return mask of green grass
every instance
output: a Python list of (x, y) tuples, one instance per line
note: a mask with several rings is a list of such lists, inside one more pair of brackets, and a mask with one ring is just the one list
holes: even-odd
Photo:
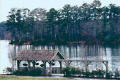
[(74, 80), (76, 79), (63, 78), (45, 78), (33, 77), (23, 76), (19, 76), (7, 75), (0, 75), (0, 80)]

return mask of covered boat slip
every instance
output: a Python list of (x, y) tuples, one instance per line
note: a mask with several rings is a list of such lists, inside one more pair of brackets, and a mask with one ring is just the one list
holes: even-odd
[[(83, 58), (77, 59), (68, 59), (64, 58), (64, 57), (59, 51), (55, 50), (25, 50), (20, 52), (19, 52), (15, 59), (14, 60), (15, 63), (17, 63), (16, 66), (18, 70), (24, 67), (25, 66), (26, 67), (29, 69), (29, 68), (33, 68), (34, 69), (38, 67), (40, 68), (42, 67), (45, 72), (45, 74), (49, 74), (48, 73), (51, 75), (52, 74), (60, 74), (62, 71), (63, 67), (69, 67), (72, 61), (73, 62), (83, 62), (85, 66), (85, 70), (88, 71), (89, 71), (88, 68), (89, 64), (92, 62), (100, 62), (104, 64), (106, 68), (106, 72), (108, 72), (108, 61), (106, 60), (87, 59)], [(22, 61), (23, 62), (26, 61), (27, 63), (28, 64), (23, 64), (24, 66), (21, 66)], [(57, 63), (58, 63), (56, 68), (55, 66), (53, 66)], [(64, 64), (66, 65), (63, 65)]]
[[(29, 68), (34, 68), (35, 69), (39, 64), (40, 69), (42, 67), (47, 75), (47, 73), (51, 73), (50, 74), (53, 72), (54, 73), (61, 73), (62, 69), (62, 60), (64, 60), (63, 54), (62, 56), (59, 52), (60, 51), (54, 50), (25, 50), (20, 52), (19, 52), (15, 59), (15, 62), (17, 62), (17, 66), (16, 64), (18, 70), (22, 68), (21, 67), (20, 63), (24, 62), (22, 61), (27, 61), (27, 65), (25, 65)], [(53, 68), (51, 67), (55, 64), (56, 60), (59, 64), (59, 67), (55, 67)]]

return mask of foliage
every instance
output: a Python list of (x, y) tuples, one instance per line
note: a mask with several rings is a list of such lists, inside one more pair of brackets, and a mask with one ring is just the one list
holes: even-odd
[(91, 44), (89, 43), (96, 44), (116, 44), (120, 43), (120, 37), (119, 39), (120, 33), (119, 19), (120, 15), (120, 7), (113, 4), (108, 5), (110, 6), (101, 7), (101, 2), (98, 0), (94, 0), (91, 4), (85, 3), (81, 6), (72, 6), (68, 4), (66, 5), (61, 9), (57, 10), (53, 8), (52, 7), (49, 11), (45, 11), (47, 10), (41, 8), (37, 8), (31, 11), (28, 9), (15, 9), (17, 8), (11, 9), (11, 10), (8, 16), (8, 19), (6, 23), (8, 31), (10, 31), (12, 35), (14, 44), (25, 44), (29, 42), (29, 43), (34, 45), (45, 44), (61, 44), (80, 43), (83, 41), (86, 43)]
[(64, 76), (69, 77), (70, 77), (76, 74), (81, 74), (81, 71), (78, 69), (71, 67), (67, 67), (63, 69)]
[(37, 68), (33, 69), (24, 68), (20, 70), (16, 70), (12, 72), (13, 75), (17, 75), (30, 76), (38, 76), (43, 75), (43, 70), (41, 68)]
[(67, 67), (63, 69), (63, 72), (64, 76), (69, 77), (90, 77), (95, 78), (93, 77), (102, 78), (114, 78), (112, 77), (117, 78), (119, 77), (119, 73), (117, 72), (116, 71), (114, 76), (113, 77), (113, 73), (109, 72), (107, 73), (103, 70), (95, 70), (91, 72), (86, 72), (83, 70), (82, 70), (75, 68), (71, 67)]

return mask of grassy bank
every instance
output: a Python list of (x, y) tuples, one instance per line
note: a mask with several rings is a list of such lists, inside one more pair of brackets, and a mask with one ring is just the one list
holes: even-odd
[(34, 77), (30, 77), (26, 76), (28, 77), (24, 76), (18, 76), (6, 75), (0, 75), (0, 80), (74, 80), (76, 79), (63, 78), (59, 79), (61, 78), (44, 78)]

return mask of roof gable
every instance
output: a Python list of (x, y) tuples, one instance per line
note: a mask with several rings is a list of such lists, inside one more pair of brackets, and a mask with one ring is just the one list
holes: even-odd
[(39, 60), (37, 61), (44, 60), (52, 60), (56, 58), (57, 57), (60, 59), (64, 59), (63, 56), (58, 52), (60, 51), (54, 50), (26, 50), (22, 51), (19, 53), (18, 54), (16, 57), (16, 60), (37, 60), (35, 61)]

